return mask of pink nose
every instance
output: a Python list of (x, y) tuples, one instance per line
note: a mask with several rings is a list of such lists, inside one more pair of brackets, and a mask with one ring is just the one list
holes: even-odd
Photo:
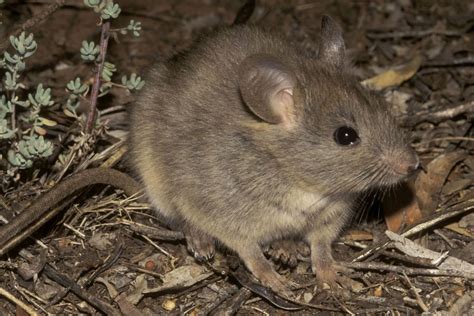
[(392, 167), (396, 173), (407, 176), (412, 175), (415, 171), (419, 169), (420, 165), (419, 158), (415, 151), (410, 148), (410, 149), (398, 155), (395, 155), (390, 158), (392, 165)]

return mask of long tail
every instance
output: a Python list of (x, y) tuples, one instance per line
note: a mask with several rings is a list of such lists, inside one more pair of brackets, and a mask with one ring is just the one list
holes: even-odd
[(32, 232), (42, 225), (34, 225), (38, 222), (46, 222), (41, 220), (47, 216), (48, 219), (57, 214), (49, 214), (48, 211), (59, 203), (79, 190), (88, 186), (96, 184), (107, 184), (121, 189), (128, 195), (133, 195), (139, 192), (142, 188), (140, 184), (128, 175), (122, 172), (109, 168), (94, 168), (79, 172), (62, 181), (34, 201), (16, 217), (11, 220), (7, 225), (0, 227), (0, 257), (4, 254), (18, 243), (25, 239), (28, 235), (17, 237), (18, 234), (28, 228), (35, 227)]

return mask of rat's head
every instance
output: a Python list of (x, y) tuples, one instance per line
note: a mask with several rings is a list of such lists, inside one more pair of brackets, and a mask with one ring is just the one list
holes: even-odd
[(345, 70), (344, 59), (345, 50), (340, 27), (328, 17), (324, 17), (322, 24), (322, 38), (318, 59), (300, 58), (295, 62), (284, 57), (265, 54), (254, 55), (245, 59), (240, 66), (239, 75), (239, 84), (242, 98), (251, 111), (262, 120), (266, 127), (259, 130), (260, 143), (279, 161), (283, 171), (291, 178), (309, 189), (314, 189), (320, 192), (357, 192), (373, 187), (393, 185), (410, 175), (419, 167), (418, 158), (414, 150), (409, 147), (406, 136), (399, 128), (390, 114), (390, 108), (383, 99), (366, 90)]

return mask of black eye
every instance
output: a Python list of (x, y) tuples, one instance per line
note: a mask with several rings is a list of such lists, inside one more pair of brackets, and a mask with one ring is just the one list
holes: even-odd
[(359, 140), (359, 137), (357, 133), (353, 128), (347, 126), (343, 126), (338, 128), (337, 128), (334, 133), (334, 139), (336, 143), (343, 146), (347, 146), (356, 144)]

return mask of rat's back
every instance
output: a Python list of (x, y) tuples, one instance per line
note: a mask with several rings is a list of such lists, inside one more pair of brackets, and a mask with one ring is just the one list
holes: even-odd
[[(130, 147), (132, 165), (140, 177), (154, 206), (170, 221), (192, 221), (203, 214), (210, 217), (214, 211), (219, 216), (232, 221), (249, 211), (237, 191), (250, 191), (246, 182), (264, 183), (271, 180), (276, 181), (277, 169), (269, 156), (252, 143), (253, 136), (246, 126), (258, 118), (250, 112), (242, 100), (238, 84), (238, 66), (246, 57), (260, 53), (294, 55), (293, 49), (276, 36), (265, 33), (252, 26), (240, 26), (221, 30), (202, 39), (195, 47), (165, 63), (153, 66), (149, 73), (146, 87), (131, 110)], [(239, 198), (227, 199), (232, 194)], [(223, 229), (217, 225), (211, 229)], [(261, 164), (256, 171), (255, 164)]]

